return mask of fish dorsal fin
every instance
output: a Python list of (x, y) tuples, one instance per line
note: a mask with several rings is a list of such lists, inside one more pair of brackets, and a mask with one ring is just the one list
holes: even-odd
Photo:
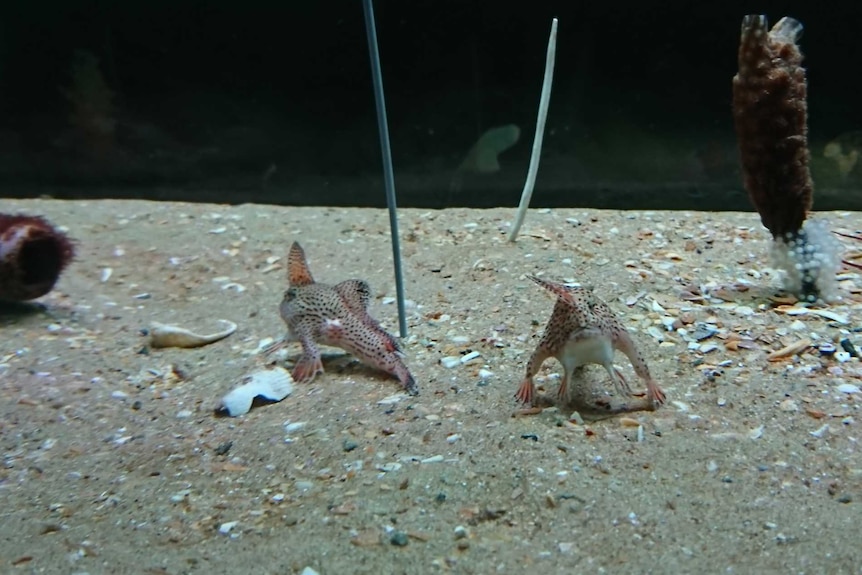
[(289, 284), (292, 286), (303, 286), (313, 284), (314, 280), (309, 270), (304, 251), (298, 242), (294, 242), (289, 250), (287, 268)]
[(339, 295), (343, 303), (359, 320), (379, 334), (386, 340), (386, 351), (396, 351), (401, 352), (401, 347), (397, 340), (380, 326), (379, 322), (369, 315), (368, 308), (371, 297), (370, 286), (363, 279), (344, 280), (332, 287)]
[(370, 288), (367, 282), (357, 279), (342, 281), (333, 287), (339, 294), (342, 300), (349, 309), (355, 313), (360, 314), (367, 311), (371, 295)]

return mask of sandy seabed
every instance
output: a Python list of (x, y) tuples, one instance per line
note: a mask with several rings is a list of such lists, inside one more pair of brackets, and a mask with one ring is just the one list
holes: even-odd
[[(516, 244), (505, 240), (514, 209), (400, 210), (409, 333), (402, 346), (422, 394), (401, 397), (398, 383), (332, 348), (324, 357), (326, 372), (279, 403), (261, 406), (238, 418), (216, 417), (212, 409), (243, 377), (273, 362), (291, 366), (300, 348), (268, 360), (257, 351), (285, 331), (277, 307), (286, 286), (284, 262), (291, 241), (301, 241), (316, 279), (331, 284), (354, 276), (368, 281), (377, 295), (370, 310), (393, 334), (398, 332), (388, 215), (382, 210), (102, 201), (0, 201), (0, 210), (44, 215), (76, 239), (78, 255), (53, 292), (33, 307), (0, 310), (0, 382), (3, 522), (0, 526), (0, 571), (11, 573), (299, 573), (308, 566), (320, 573), (861, 573), (862, 478), (859, 359), (819, 353), (819, 345), (847, 340), (860, 346), (860, 276), (850, 270), (839, 277), (843, 299), (823, 313), (801, 312), (776, 295), (781, 282), (768, 264), (769, 238), (755, 213), (625, 212), (573, 209), (532, 210)], [(561, 367), (550, 359), (536, 380), (548, 409), (526, 416), (512, 398), (554, 302), (526, 274), (591, 285), (628, 327), (669, 399), (660, 410), (613, 417), (554, 403)], [(150, 349), (145, 333), (151, 322), (173, 323), (199, 332), (217, 331), (220, 318), (239, 324), (236, 334), (199, 349)], [(583, 372), (578, 393), (602, 403), (618, 399), (600, 366)], [(862, 230), (859, 213), (827, 213), (834, 230)], [(799, 353), (770, 362), (769, 353), (804, 340)], [(447, 368), (441, 360), (475, 352), (480, 357)], [(617, 362), (637, 390), (643, 387), (621, 354)]]

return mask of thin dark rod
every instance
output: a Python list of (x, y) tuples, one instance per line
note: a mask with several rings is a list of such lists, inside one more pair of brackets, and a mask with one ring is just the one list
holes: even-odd
[(401, 261), (394, 176), (381, 70), (376, 30), (372, 0), (363, 0), (363, 4), (369, 50), (381, 148), (386, 196), (389, 213), (391, 238), (396, 286), (396, 293), (399, 321), (399, 330), (402, 338), (407, 337), (407, 330), (402, 266)]

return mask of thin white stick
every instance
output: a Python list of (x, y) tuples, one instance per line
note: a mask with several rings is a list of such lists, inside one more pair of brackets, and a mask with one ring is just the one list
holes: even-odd
[(539, 107), (537, 123), (529, 168), (525, 184), (518, 209), (516, 220), (513, 225), (508, 240), (514, 242), (524, 221), (534, 187), (540, 159), (543, 138), (549, 103), (553, 76), (555, 57), (555, 50), (558, 20), (553, 18), (547, 51), (546, 66)]

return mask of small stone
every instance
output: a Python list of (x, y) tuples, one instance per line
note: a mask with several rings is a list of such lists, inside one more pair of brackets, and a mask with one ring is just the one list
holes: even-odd
[(394, 530), (390, 535), (390, 543), (395, 546), (405, 546), (408, 544), (409, 540), (407, 533), (399, 530)]
[(843, 383), (837, 386), (837, 390), (840, 392), (849, 394), (856, 393), (860, 393), (860, 388), (853, 384), (847, 383)]
[(821, 355), (826, 356), (833, 356), (836, 352), (836, 348), (834, 344), (828, 343), (824, 343), (819, 346), (818, 349)]
[(358, 447), (358, 443), (352, 440), (348, 439), (347, 439), (343, 441), (342, 447), (345, 452), (350, 452), (354, 450)]
[(446, 368), (450, 369), (460, 365), (461, 361), (461, 357), (451, 356), (445, 356), (440, 359), (441, 365)]
[(187, 419), (191, 417), (192, 417), (193, 413), (191, 410), (181, 410), (176, 414), (176, 418), (179, 419)]
[(173, 494), (170, 498), (171, 502), (175, 503), (179, 503), (186, 499), (191, 492), (189, 489), (185, 489)]
[(233, 445), (233, 441), (227, 441), (220, 444), (216, 447), (214, 451), (216, 455), (222, 456), (227, 454)]
[(454, 533), (455, 539), (463, 539), (468, 537), (469, 533), (466, 527), (462, 525), (455, 526)]
[(794, 412), (798, 411), (798, 406), (797, 402), (792, 399), (788, 398), (779, 403), (779, 410), (786, 412)]
[(221, 524), (218, 529), (219, 533), (224, 534), (224, 535), (229, 534), (238, 523), (238, 521), (232, 521), (226, 522)]
[(845, 338), (840, 341), (841, 348), (850, 355), (854, 357), (859, 357), (858, 351), (855, 349), (854, 345), (849, 339)]
[(286, 433), (291, 433), (299, 430), (306, 426), (306, 422), (285, 422), (283, 426)]
[(810, 435), (817, 438), (821, 438), (825, 436), (829, 430), (829, 424), (824, 424), (816, 430), (809, 432)]
[(698, 341), (712, 337), (713, 335), (717, 333), (717, 329), (713, 326), (706, 323), (698, 322), (695, 326), (695, 330), (692, 334), (692, 338)]
[(699, 346), (699, 352), (705, 354), (709, 353), (718, 349), (719, 345), (714, 342), (707, 342)]

